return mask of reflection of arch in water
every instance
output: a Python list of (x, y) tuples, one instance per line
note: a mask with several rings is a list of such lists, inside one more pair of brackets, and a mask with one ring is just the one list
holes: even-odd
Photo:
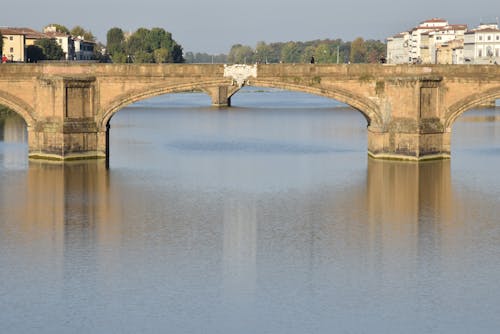
[(9, 93), (0, 90), (0, 106), (2, 105), (6, 107), (16, 113), (23, 118), (27, 125), (29, 127), (35, 124), (35, 119), (33, 116), (35, 113), (33, 109), (29, 105), (19, 98)]
[(22, 116), (15, 112), (10, 109), (4, 109), (0, 104), (0, 141), (9, 142), (23, 143), (27, 142), (27, 125), (25, 121)]

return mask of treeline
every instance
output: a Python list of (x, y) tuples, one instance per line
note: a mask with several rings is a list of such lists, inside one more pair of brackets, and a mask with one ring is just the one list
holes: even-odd
[(206, 53), (200, 53), (186, 52), (185, 57), (186, 64), (187, 63), (227, 63), (228, 58), (227, 54), (221, 54), (213, 55)]
[(106, 51), (113, 63), (180, 63), (184, 62), (182, 47), (172, 38), (172, 34), (161, 28), (152, 28), (151, 30), (144, 28), (140, 28), (131, 34), (125, 34), (121, 28), (113, 27), (107, 33), (107, 40)]
[(340, 39), (331, 40), (329, 39), (304, 42), (280, 42), (268, 44), (264, 42), (258, 42), (255, 48), (245, 45), (237, 44), (232, 46), (228, 55), (217, 55), (215, 56), (204, 53), (186, 53), (186, 62), (193, 63), (222, 63), (226, 62), (233, 63), (300, 63), (309, 62), (314, 55), (315, 63), (376, 63), (381, 61), (385, 57), (386, 51), (386, 46), (383, 42), (376, 40), (365, 40), (362, 38), (357, 38), (353, 41), (343, 41)]

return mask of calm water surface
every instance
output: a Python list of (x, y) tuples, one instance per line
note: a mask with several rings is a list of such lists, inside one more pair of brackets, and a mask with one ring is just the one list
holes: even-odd
[(200, 94), (168, 95), (138, 103), (120, 111), (111, 119), (111, 155), (109, 171), (102, 162), (59, 164), (44, 163), (27, 160), (26, 130), (20, 118), (9, 117), (0, 121), (0, 333), (430, 333), (496, 333), (500, 327), (500, 133), (500, 110), (488, 109), (466, 112), (453, 127), (452, 160), (418, 164), (375, 161), (366, 157), (366, 122), (361, 114), (331, 100), (283, 91), (246, 89), (233, 97), (233, 109), (213, 110), (208, 97)]

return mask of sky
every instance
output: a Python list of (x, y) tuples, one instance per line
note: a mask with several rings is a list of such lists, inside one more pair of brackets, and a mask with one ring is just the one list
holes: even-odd
[(3, 4), (0, 10), (0, 26), (19, 27), (29, 27), (41, 31), (48, 23), (59, 23), (70, 28), (79, 25), (92, 32), (102, 43), (106, 44), (106, 32), (113, 27), (118, 27), (126, 31), (134, 31), (140, 27), (150, 28), (161, 27), (172, 33), (174, 39), (182, 46), (184, 51), (203, 52), (213, 54), (228, 53), (233, 44), (242, 44), (255, 47), (258, 41), (267, 42), (306, 41), (318, 39), (333, 39), (340, 38), (346, 41), (358, 38), (383, 40), (387, 37), (412, 28), (422, 21), (435, 17), (445, 18), (452, 24), (468, 24), (470, 28), (477, 26), (481, 21), (495, 22), (500, 15), (500, 1), (492, 0), (477, 0), (473, 2), (461, 0), (452, 1), (446, 0), (395, 1), (385, 0), (257, 0), (247, 1), (225, 0), (142, 0), (138, 1), (96, 0), (87, 0), (83, 2), (76, 2), (64, 0), (25, 1), (9, 1)]

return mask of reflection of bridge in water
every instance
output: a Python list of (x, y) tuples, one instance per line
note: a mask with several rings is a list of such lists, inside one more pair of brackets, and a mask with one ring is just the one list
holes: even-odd
[[(53, 261), (52, 256), (62, 256), (86, 243), (98, 244), (101, 249), (119, 249), (123, 243), (143, 242), (144, 235), (154, 235), (155, 228), (168, 228), (168, 240), (159, 243), (176, 247), (176, 253), (163, 252), (164, 261), (175, 263), (175, 258), (192, 258), (190, 243), (200, 246), (198, 262), (202, 265), (213, 262), (209, 254), (221, 256), (224, 277), (229, 290), (251, 289), (255, 283), (257, 260), (259, 249), (266, 246), (264, 253), (291, 254), (290, 262), (303, 262), (308, 266), (315, 266), (310, 254), (326, 258), (351, 256), (345, 251), (357, 249), (367, 257), (367, 265), (376, 265), (380, 261), (408, 251), (407, 258), (418, 257), (420, 252), (425, 252), (429, 242), (446, 242), (446, 238), (438, 240), (428, 240), (427, 235), (453, 234), (452, 229), (459, 227), (460, 222), (454, 221), (453, 207), (460, 207), (452, 193), (449, 160), (414, 164), (369, 160), (366, 179), (362, 178), (345, 191), (323, 187), (295, 196), (283, 198), (278, 194), (250, 194), (236, 191), (221, 202), (218, 197), (201, 200), (204, 195), (196, 189), (173, 188), (162, 193), (162, 211), (161, 224), (145, 224), (144, 219), (150, 216), (149, 210), (159, 210), (150, 203), (149, 189), (122, 180), (123, 175), (106, 170), (104, 161), (51, 164), (31, 161), (27, 174), (17, 174), (19, 184), (25, 184), (25, 188), (1, 187), (5, 193), (1, 195), (0, 212), (12, 212), (5, 217), (7, 222), (21, 224), (20, 239), (28, 241), (50, 235), (52, 253), (47, 255), (47, 261)], [(120, 261), (109, 256), (121, 256), (120, 252), (112, 253), (104, 252), (92, 260), (100, 266)], [(177, 207), (183, 200), (202, 205), (195, 210), (188, 210), (179, 217)], [(330, 240), (341, 240), (352, 246), (347, 248)], [(299, 236), (298, 240), (287, 240), (288, 235)], [(452, 249), (460, 245), (449, 244), (442, 247)], [(8, 210), (22, 205), (24, 210)], [(21, 197), (25, 200), (23, 205), (18, 202)], [(278, 208), (289, 207), (286, 212)], [(268, 245), (269, 239), (276, 240)], [(186, 242), (184, 248), (179, 242)]]
[(449, 157), (451, 128), (455, 119), (465, 111), (500, 98), (500, 66), (422, 66), (281, 64), (265, 65), (189, 65), (185, 64), (155, 65), (67, 64), (19, 65), (11, 64), (0, 66), (0, 102), (20, 114), (27, 123), (30, 157), (62, 160), (107, 157), (109, 142), (109, 121), (114, 114), (128, 104), (151, 97), (169, 93), (200, 90), (210, 95), (214, 106), (229, 106), (231, 97), (244, 85), (281, 88), (329, 97), (352, 106), (364, 115), (368, 124), (368, 153), (377, 158), (419, 160)]

